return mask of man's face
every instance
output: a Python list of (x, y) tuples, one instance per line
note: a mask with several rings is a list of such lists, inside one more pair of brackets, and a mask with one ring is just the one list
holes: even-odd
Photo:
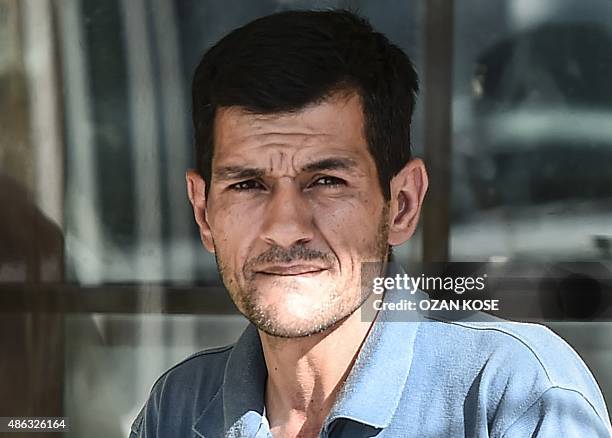
[(360, 268), (363, 261), (384, 261), (387, 255), (388, 210), (379, 185), (375, 163), (368, 150), (364, 136), (362, 107), (358, 95), (334, 98), (292, 114), (255, 115), (234, 107), (219, 110), (216, 116), (211, 185), (206, 202), (206, 221), (210, 229), (212, 246), (223, 281), (239, 310), (261, 330), (274, 336), (297, 337), (320, 332), (353, 313), (367, 297), (360, 289)]

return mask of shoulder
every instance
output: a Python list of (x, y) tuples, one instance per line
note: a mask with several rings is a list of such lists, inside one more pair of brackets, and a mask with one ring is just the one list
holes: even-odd
[[(461, 351), (461, 355), (467, 359), (474, 357), (486, 359), (487, 363), (501, 366), (510, 375), (537, 375), (544, 391), (550, 387), (557, 386), (588, 393), (597, 388), (597, 383), (577, 352), (560, 337), (547, 327), (539, 324), (515, 322), (499, 319), (486, 315), (477, 319), (453, 321), (445, 319), (429, 318), (425, 324), (427, 333), (450, 346), (457, 346)], [(467, 355), (471, 351), (473, 355)]]
[[(145, 405), (132, 425), (132, 436), (156, 436), (146, 433), (145, 429), (156, 423), (156, 429), (180, 430), (184, 427), (191, 427), (198, 414), (215, 396), (222, 386), (226, 364), (234, 345), (206, 349), (192, 355), (173, 366), (161, 375), (153, 385), (150, 395)], [(168, 418), (177, 423), (171, 424), (158, 424), (158, 419)], [(165, 412), (182, 412), (183, 414), (180, 418), (175, 415), (166, 415)]]
[(599, 413), (597, 407), (582, 393), (566, 388), (554, 386), (547, 390), (533, 403), (524, 410), (520, 416), (509, 421), (500, 436), (507, 438), (530, 436), (550, 436), (595, 437), (608, 438), (612, 436), (612, 430), (606, 413)]
[(196, 353), (186, 358), (169, 369), (160, 376), (153, 386), (152, 392), (168, 389), (170, 385), (177, 388), (183, 392), (185, 386), (192, 388), (197, 388), (199, 391), (210, 392), (206, 390), (216, 391), (222, 382), (226, 363), (235, 344), (230, 345), (206, 349)]
[(491, 317), (490, 319), (484, 317), (480, 320), (460, 321), (436, 320), (437, 328), (449, 333), (451, 338), (459, 337), (465, 340), (464, 344), (480, 350), (490, 358), (495, 355), (512, 360), (505, 363), (507, 367), (518, 368), (521, 364), (536, 369), (542, 373), (548, 385), (566, 387), (577, 390), (586, 390), (597, 386), (592, 375), (578, 354), (569, 344), (547, 327), (539, 324), (515, 322)]
[(579, 399), (605, 423), (609, 420), (604, 400), (595, 379), (576, 351), (560, 337), (547, 327), (537, 324), (508, 321), (486, 315), (480, 317), (457, 321), (443, 319), (427, 318), (423, 328), (428, 342), (437, 342), (439, 348), (449, 351), (455, 366), (468, 370), (469, 384), (487, 392), (487, 402), (496, 408), (505, 407), (502, 412), (509, 418), (519, 418), (531, 406), (551, 403), (553, 399)]

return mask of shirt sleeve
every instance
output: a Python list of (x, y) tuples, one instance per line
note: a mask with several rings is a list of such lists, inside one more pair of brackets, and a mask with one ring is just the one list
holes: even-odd
[(148, 432), (145, 423), (145, 419), (147, 408), (148, 402), (142, 409), (136, 418), (133, 422), (131, 426), (129, 438), (152, 438), (157, 437), (155, 433)]
[(609, 420), (606, 413), (598, 413), (594, 406), (579, 391), (558, 387), (553, 387), (545, 391), (503, 434), (502, 438), (522, 438), (526, 437), (549, 438), (580, 438), (584, 437), (597, 438), (612, 438), (612, 433)]
[(139, 438), (145, 436), (141, 434), (141, 430), (143, 419), (143, 415), (144, 407), (143, 410), (141, 410), (139, 414), (133, 422), (131, 426), (129, 438)]
[(129, 438), (157, 438), (158, 434), (157, 428), (158, 418), (159, 417), (158, 412), (159, 400), (158, 391), (156, 391), (154, 387), (147, 401), (133, 422), (130, 431)]

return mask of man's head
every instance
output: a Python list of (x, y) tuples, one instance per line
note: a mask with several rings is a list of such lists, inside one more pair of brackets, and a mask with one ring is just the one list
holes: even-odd
[(283, 12), (259, 19), (229, 34), (206, 53), (196, 71), (193, 84), (193, 114), (198, 169), (187, 173), (188, 191), (205, 247), (215, 254), (223, 280), (239, 310), (264, 331), (277, 336), (302, 336), (322, 331), (354, 312), (366, 298), (359, 287), (361, 262), (386, 260), (389, 246), (402, 243), (413, 234), (427, 183), (423, 162), (410, 159), (410, 123), (417, 87), (417, 76), (408, 57), (362, 19), (344, 11), (308, 12)]

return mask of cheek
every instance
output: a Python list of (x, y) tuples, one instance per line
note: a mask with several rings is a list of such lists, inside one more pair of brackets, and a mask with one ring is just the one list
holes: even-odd
[(211, 215), (209, 221), (213, 240), (219, 257), (222, 257), (225, 264), (230, 263), (236, 265), (243, 263), (251, 243), (255, 237), (255, 231), (257, 227), (255, 223), (256, 215), (236, 206), (217, 209), (215, 213)]
[(257, 213), (248, 202), (221, 202), (217, 201), (209, 212), (209, 221), (214, 238), (223, 236), (224, 240), (234, 240), (249, 232), (252, 228), (253, 219), (257, 217)]
[(333, 245), (334, 242), (347, 248), (361, 249), (371, 244), (372, 240), (376, 239), (382, 210), (382, 203), (374, 202), (365, 197), (354, 197), (340, 201), (332, 201), (318, 204), (315, 214), (316, 222), (328, 241)]

